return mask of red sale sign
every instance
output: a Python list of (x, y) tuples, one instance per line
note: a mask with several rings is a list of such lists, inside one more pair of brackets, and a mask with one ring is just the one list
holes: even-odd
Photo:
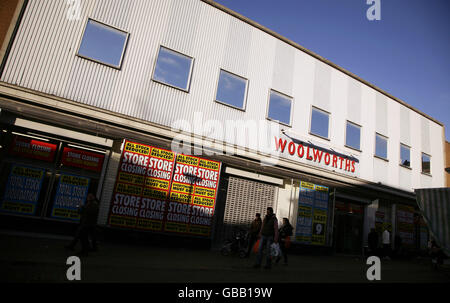
[(102, 154), (87, 151), (74, 148), (64, 147), (63, 152), (62, 159), (61, 161), (63, 165), (69, 166), (76, 167), (97, 172), (100, 172), (102, 168), (104, 159), (104, 155)]
[(9, 152), (10, 155), (15, 155), (33, 159), (41, 160), (49, 162), (53, 162), (57, 148), (56, 144), (49, 143), (37, 140), (30, 138), (19, 136), (14, 136)]

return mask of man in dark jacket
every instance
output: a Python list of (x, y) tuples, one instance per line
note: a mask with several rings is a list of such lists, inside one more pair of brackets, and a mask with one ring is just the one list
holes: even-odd
[(278, 243), (278, 222), (272, 207), (267, 207), (267, 213), (263, 221), (259, 235), (260, 241), (258, 253), (256, 262), (253, 268), (258, 268), (261, 266), (263, 250), (264, 246), (266, 246), (266, 262), (265, 269), (271, 269), (271, 263), (270, 248), (273, 242)]
[(251, 224), (249, 232), (248, 247), (246, 257), (249, 257), (251, 251), (254, 245), (258, 238), (258, 235), (260, 231), (262, 224), (261, 216), (260, 213), (256, 213), (255, 218)]
[(99, 204), (94, 194), (88, 193), (86, 204), (80, 209), (80, 237), (82, 248), (78, 254), (82, 256), (87, 256), (89, 249), (89, 235), (92, 240), (92, 249), (95, 250), (97, 249), (95, 230), (96, 228), (97, 220), (99, 209)]

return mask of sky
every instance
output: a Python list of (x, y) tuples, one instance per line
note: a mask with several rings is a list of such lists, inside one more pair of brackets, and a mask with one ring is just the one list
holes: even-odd
[(373, 4), (367, 4), (367, 0), (215, 0), (219, 3), (295, 42), (332, 62), (407, 103), (444, 124), (446, 129), (446, 140), (450, 142), (450, 0), (377, 0), (381, 4), (379, 12), (380, 20), (368, 21), (367, 12), (372, 7), (375, 0), (368, 0)]

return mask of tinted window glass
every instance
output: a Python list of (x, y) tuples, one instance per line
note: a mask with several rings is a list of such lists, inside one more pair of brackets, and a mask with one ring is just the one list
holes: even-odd
[(329, 128), (329, 114), (318, 109), (313, 107), (312, 109), (311, 124), (311, 133), (325, 138), (328, 138)]
[(378, 134), (376, 134), (376, 148), (375, 155), (379, 157), (387, 159), (387, 138), (382, 136)]
[(221, 70), (220, 73), (217, 91), (216, 100), (244, 110), (245, 102), (246, 88), (247, 84), (247, 80), (241, 77), (234, 75), (223, 70)]
[(288, 97), (274, 91), (271, 91), (270, 94), (269, 107), (268, 114), (268, 118), (278, 121), (285, 124), (290, 125), (291, 123), (291, 112), (292, 100)]
[(350, 147), (360, 150), (360, 136), (361, 128), (353, 123), (347, 122), (346, 131), (346, 145)]
[(431, 174), (431, 157), (427, 155), (422, 153), (422, 172), (427, 174)]
[(400, 164), (406, 166), (410, 167), (410, 148), (402, 144), (400, 146)]
[(119, 68), (121, 64), (123, 53), (127, 42), (128, 34), (124, 32), (103, 24), (90, 19), (89, 19), (85, 29), (82, 41), (79, 48), (78, 55), (104, 63)]
[(159, 52), (154, 75), (154, 80), (185, 90), (188, 90), (192, 63), (192, 58), (168, 49), (161, 46)]

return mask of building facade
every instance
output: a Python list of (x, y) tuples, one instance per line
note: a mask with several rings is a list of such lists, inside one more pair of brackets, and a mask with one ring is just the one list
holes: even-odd
[(110, 1), (100, 0), (67, 2), (30, 0), (18, 3), (20, 13), (4, 55), (0, 77), (0, 100), (2, 133), (1, 212), (4, 217), (73, 223), (78, 220), (76, 207), (84, 202), (87, 192), (93, 192), (102, 200), (98, 223), (103, 226), (209, 238), (218, 243), (229, 236), (234, 227), (247, 227), (256, 212), (265, 213), (266, 207), (273, 206), (278, 218), (287, 217), (295, 228), (293, 240), (299, 244), (332, 248), (338, 252), (360, 253), (367, 242), (367, 235), (371, 228), (390, 229), (393, 243), (400, 238), (403, 244), (412, 248), (425, 247), (426, 233), (416, 206), (414, 188), (445, 187), (445, 137), (443, 124), (336, 65), (223, 6), (207, 0)]

